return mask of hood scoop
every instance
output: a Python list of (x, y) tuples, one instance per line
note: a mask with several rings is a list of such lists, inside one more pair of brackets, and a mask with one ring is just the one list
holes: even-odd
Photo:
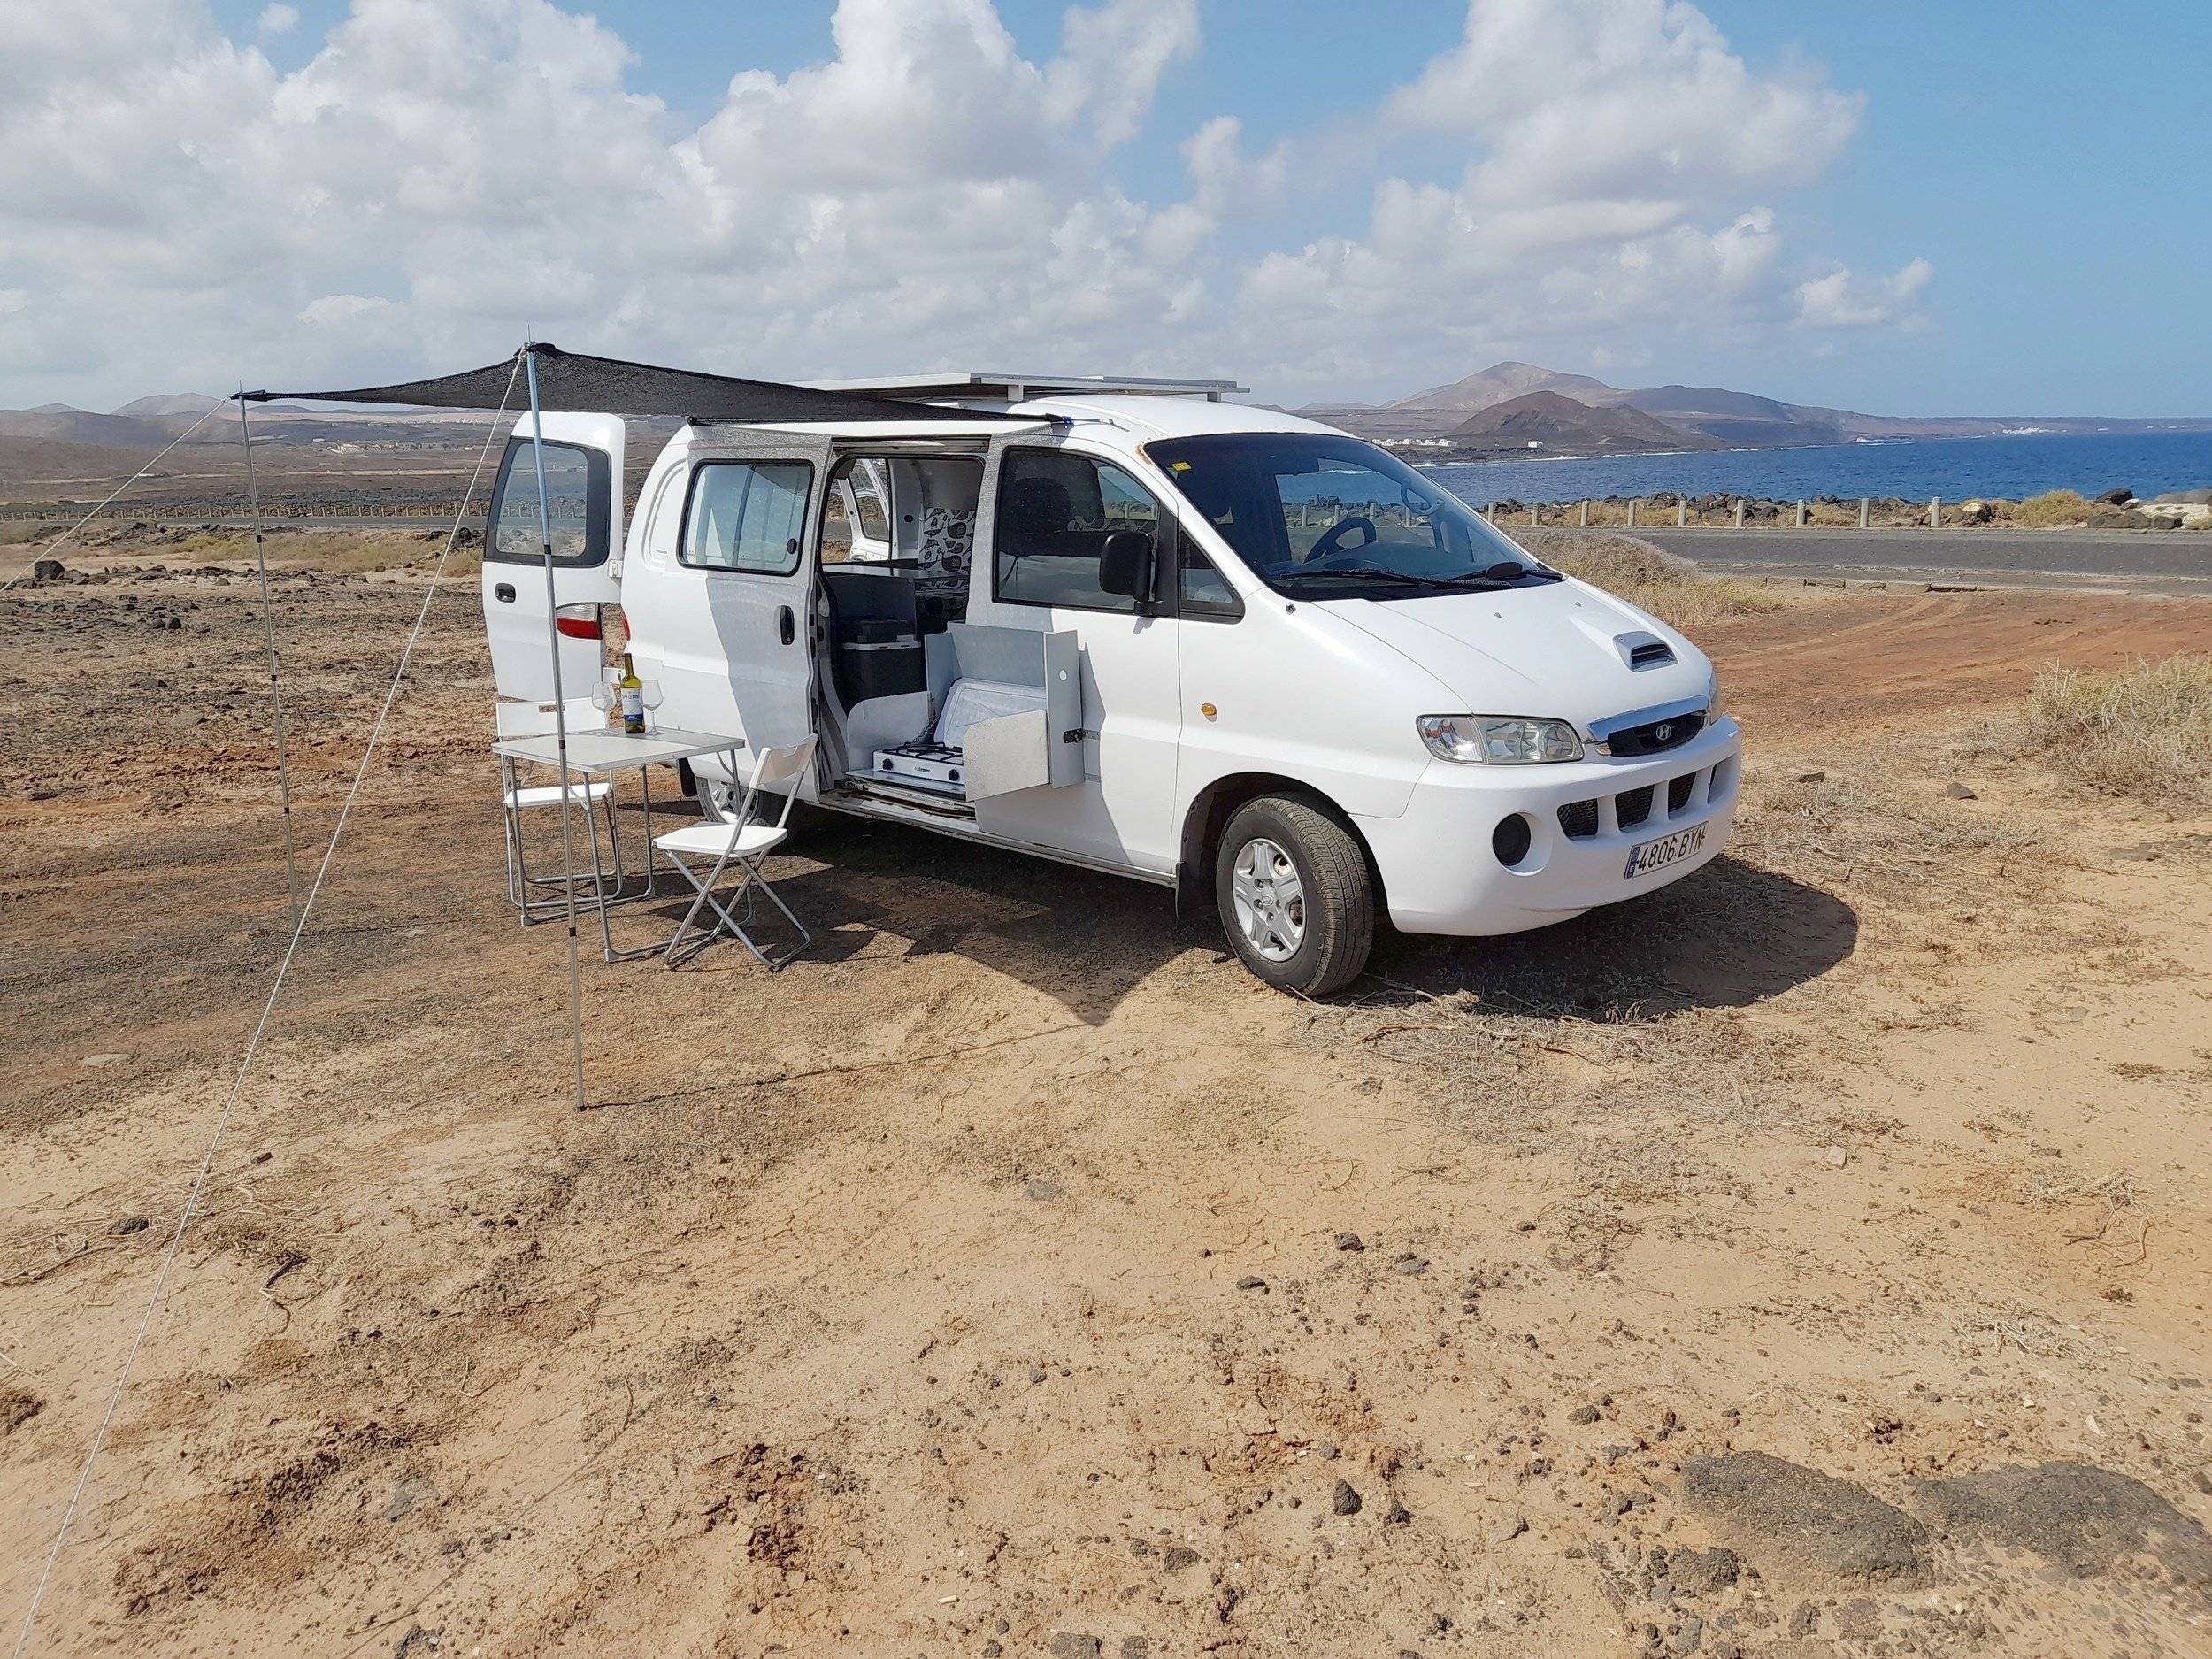
[(1643, 631), (1633, 631), (1615, 636), (1612, 642), (1626, 666), (1632, 671), (1640, 671), (1673, 664), (1677, 659), (1672, 648), (1656, 636)]

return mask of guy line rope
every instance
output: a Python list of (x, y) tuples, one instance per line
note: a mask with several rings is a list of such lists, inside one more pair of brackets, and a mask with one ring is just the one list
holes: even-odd
[[(290, 940), (227, 1096), (210, 1135), (188, 1197), (165, 1249), (158, 1272), (35, 1587), (12, 1652), (19, 1659), (28, 1649), (35, 1617), (166, 1286), (186, 1232), (195, 1214), (259, 1043), (266, 1029), (408, 668), (500, 426), (495, 416), (413, 626), (303, 903), (299, 908)], [(499, 410), (503, 416), (522, 366), (519, 357)]]

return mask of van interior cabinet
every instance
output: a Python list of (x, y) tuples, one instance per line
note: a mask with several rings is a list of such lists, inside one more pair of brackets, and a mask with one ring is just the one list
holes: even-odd
[(929, 695), (923, 709), (935, 710), (933, 722), (905, 741), (881, 745), (849, 774), (854, 780), (925, 788), (972, 802), (1023, 789), (1074, 785), (1082, 780), (1082, 703), (1076, 634), (955, 624), (928, 637), (924, 653)]
[(826, 663), (839, 699), (847, 709), (875, 699), (925, 691), (926, 676), (916, 583), (911, 578), (857, 568), (831, 565), (821, 568), (821, 604), (825, 616)]

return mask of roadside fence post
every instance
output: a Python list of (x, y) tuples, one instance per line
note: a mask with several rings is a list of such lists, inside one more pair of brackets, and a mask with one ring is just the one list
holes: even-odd
[(1807, 521), (1807, 503), (1801, 499), (1795, 503), (1795, 527), (1804, 527)]
[(1745, 514), (1745, 503), (1742, 498), (1736, 498), (1733, 503), (1733, 526), (1737, 528), (1743, 527)]
[(1578, 526), (1586, 528), (1589, 523), (1589, 501), (1586, 498), (1579, 503)]
[(1636, 526), (1637, 520), (1636, 517), (1637, 501), (1635, 497), (1630, 497), (1627, 503), (1627, 525), (1631, 529)]
[(1686, 496), (1678, 495), (1677, 527), (1681, 527), (1686, 526)]
[(1941, 501), (1940, 496), (1932, 499), (1929, 511), (1929, 526), (1932, 529), (1939, 528)]
[(1869, 528), (1870, 522), (1870, 498), (1862, 498), (1859, 506), (1859, 527), (1863, 530)]
[(1530, 527), (1536, 527), (1539, 522), (1540, 505), (1532, 501), (1530, 509)]

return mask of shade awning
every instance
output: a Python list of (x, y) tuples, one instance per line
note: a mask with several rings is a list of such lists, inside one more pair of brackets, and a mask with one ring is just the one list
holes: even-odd
[[(534, 343), (518, 352), (535, 357), (540, 406), (542, 410), (758, 423), (911, 419), (1004, 423), (1005, 414), (948, 407), (897, 398), (676, 369), (562, 351), (551, 344)], [(478, 410), (522, 407), (525, 402), (514, 357), (480, 368), (411, 382), (342, 389), (244, 392), (234, 396), (248, 401), (293, 400)]]

